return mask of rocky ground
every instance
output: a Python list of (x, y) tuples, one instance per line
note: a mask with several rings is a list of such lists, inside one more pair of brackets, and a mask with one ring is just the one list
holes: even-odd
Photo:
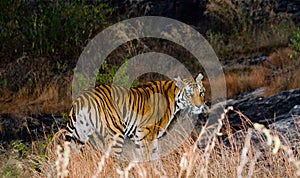
[[(233, 106), (234, 109), (240, 112), (247, 117), (253, 122), (255, 122), (267, 125), (284, 120), (299, 119), (300, 113), (300, 89), (284, 91), (272, 96), (264, 98), (262, 97), (263, 87), (252, 92), (239, 96), (234, 99), (229, 100), (226, 105), (229, 106)], [(238, 118), (240, 117), (238, 113), (232, 111), (228, 113), (228, 118), (230, 121), (232, 126), (236, 127), (241, 124)]]
[[(295, 149), (300, 147), (300, 139), (299, 135), (300, 127), (300, 89), (290, 90), (281, 92), (278, 94), (265, 98), (261, 96), (263, 89), (263, 87), (255, 91), (238, 97), (238, 98), (229, 100), (226, 107), (231, 106), (234, 108), (228, 112), (227, 118), (231, 126), (236, 131), (231, 135), (227, 135), (225, 142), (229, 144), (228, 140), (231, 138), (238, 140), (244, 140), (248, 132), (248, 130), (243, 129), (245, 122), (251, 127), (253, 128), (252, 124), (255, 123), (263, 124), (266, 128), (270, 129), (272, 134), (278, 135), (281, 141), (284, 145), (288, 145), (292, 148)], [(251, 130), (251, 140), (256, 141), (260, 138), (264, 137), (262, 133), (255, 130)], [(246, 122), (248, 118), (250, 122)], [(261, 144), (259, 148), (262, 149)]]

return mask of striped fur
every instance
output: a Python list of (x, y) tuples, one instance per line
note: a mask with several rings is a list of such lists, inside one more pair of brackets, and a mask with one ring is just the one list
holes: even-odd
[(187, 109), (194, 114), (199, 114), (205, 112), (207, 107), (204, 102), (204, 88), (202, 84), (202, 74), (199, 74), (196, 79), (183, 79), (177, 78), (173, 81), (157, 81), (149, 82), (142, 86), (128, 89), (123, 87), (117, 86), (100, 85), (92, 89), (84, 91), (73, 103), (70, 113), (70, 121), (67, 126), (69, 132), (68, 136), (69, 140), (74, 140), (83, 144), (87, 142), (92, 134), (91, 142), (104, 148), (107, 148), (108, 143), (115, 142), (112, 148), (115, 155), (121, 155), (124, 142), (124, 139), (128, 139), (133, 140), (140, 155), (144, 156), (146, 144), (152, 142), (150, 154), (157, 154), (157, 139), (163, 135), (177, 112), (183, 109)]

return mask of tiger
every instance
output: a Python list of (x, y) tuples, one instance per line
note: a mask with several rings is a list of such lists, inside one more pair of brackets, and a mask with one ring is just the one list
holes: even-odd
[(67, 140), (84, 146), (89, 140), (95, 144), (99, 142), (103, 145), (114, 142), (111, 148), (113, 155), (118, 156), (122, 155), (124, 140), (133, 140), (139, 157), (145, 156), (144, 154), (148, 143), (151, 143), (150, 155), (158, 155), (157, 140), (163, 136), (177, 113), (182, 110), (186, 110), (190, 113), (196, 115), (207, 112), (208, 107), (205, 103), (205, 89), (202, 83), (203, 76), (200, 72), (195, 79), (193, 78), (182, 79), (178, 77), (173, 80), (155, 81), (151, 81), (137, 87), (126, 88), (121, 86), (112, 86), (102, 84), (90, 89), (84, 91), (74, 100), (69, 115), (69, 121), (67, 125), (68, 134), (67, 135)]

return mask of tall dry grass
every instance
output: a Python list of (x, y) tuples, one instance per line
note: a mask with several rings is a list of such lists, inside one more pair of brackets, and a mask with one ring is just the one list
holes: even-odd
[(266, 68), (272, 69), (272, 77), (268, 87), (265, 93), (266, 95), (270, 95), (285, 90), (300, 88), (300, 77), (299, 79), (300, 71), (300, 56), (299, 52), (294, 51), (288, 48), (284, 49), (282, 49), (278, 50), (270, 55), (269, 58), (270, 63), (266, 65)]
[(232, 97), (242, 93), (252, 91), (261, 87), (265, 88), (263, 96), (270, 96), (285, 90), (300, 88), (300, 80), (299, 76), (300, 72), (299, 67), (300, 69), (300, 55), (299, 53), (288, 48), (279, 49), (268, 56), (268, 60), (256, 65), (251, 66), (248, 64), (230, 69), (225, 71), (225, 77), (226, 81), (227, 93), (228, 98), (232, 98)]
[[(9, 163), (0, 164), (0, 175), (3, 177), (11, 177), (9, 176), (21, 177), (25, 176), (30, 177), (143, 177), (229, 177), (295, 177), (300, 176), (300, 164), (299, 147), (292, 147), (289, 142), (281, 142), (282, 136), (274, 130), (268, 129), (261, 125), (251, 123), (248, 118), (241, 113), (239, 114), (244, 124), (244, 129), (236, 132), (230, 127), (229, 122), (225, 114), (221, 116), (223, 121), (217, 124), (213, 133), (199, 149), (199, 140), (203, 138), (205, 134), (204, 129), (200, 132), (197, 139), (189, 139), (181, 146), (175, 150), (169, 155), (157, 161), (139, 163), (120, 161), (107, 156), (99, 151), (94, 149), (88, 144), (84, 147), (82, 151), (74, 152), (68, 143), (64, 142), (64, 138), (65, 130), (61, 130), (55, 134), (52, 140), (48, 145), (46, 151), (46, 157), (36, 152), (19, 157), (15, 155), (7, 158), (8, 162), (13, 162), (14, 166)], [(299, 120), (299, 116), (295, 116), (295, 121)], [(219, 133), (221, 126), (223, 135)], [(300, 132), (295, 137), (300, 138)], [(293, 140), (293, 142), (299, 142), (299, 140)]]
[(225, 77), (226, 81), (227, 93), (228, 98), (231, 98), (236, 95), (241, 94), (245, 92), (251, 91), (261, 87), (265, 86), (266, 82), (266, 78), (268, 74), (267, 72), (266, 74), (266, 69), (262, 67), (258, 67), (250, 71), (248, 71), (240, 73), (232, 72), (226, 73)]
[[(188, 140), (179, 148), (160, 160), (149, 162), (140, 163), (130, 162), (122, 162), (112, 158), (108, 157), (100, 152), (95, 150), (87, 144), (81, 152), (68, 152), (69, 146), (62, 141), (63, 131), (59, 132), (54, 140), (48, 147), (48, 154), (49, 160), (40, 163), (43, 170), (36, 175), (43, 177), (47, 176), (54, 177), (152, 177), (295, 177), (300, 176), (300, 159), (299, 155), (300, 147), (293, 150), (290, 149), (289, 144), (285, 145), (278, 141), (279, 136), (274, 134), (273, 130), (269, 130), (260, 125), (255, 124), (250, 127), (246, 126), (238, 135), (232, 134), (232, 130), (228, 124), (227, 118), (223, 114), (223, 126), (220, 122), (217, 128), (212, 136), (200, 150), (198, 147), (199, 140)], [(225, 130), (224, 134), (228, 140), (221, 139), (219, 135), (221, 125)], [(249, 123), (246, 117), (240, 113), (244, 123)], [(203, 135), (203, 129), (197, 138), (200, 139)]]
[(16, 114), (20, 115), (21, 114), (34, 114), (45, 113), (60, 114), (68, 109), (71, 104), (71, 94), (70, 89), (69, 91), (70, 86), (65, 84), (62, 85), (57, 83), (49, 82), (49, 84), (45, 84), (42, 88), (42, 84), (34, 88), (30, 93), (26, 91), (26, 87), (18, 92), (13, 94), (9, 91), (3, 91), (3, 93), (6, 97), (0, 98), (1, 106), (0, 114), (7, 113)]

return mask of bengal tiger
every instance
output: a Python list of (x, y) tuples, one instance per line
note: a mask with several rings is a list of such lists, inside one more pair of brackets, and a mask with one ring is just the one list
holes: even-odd
[(139, 156), (144, 156), (144, 150), (147, 143), (152, 143), (152, 155), (157, 154), (157, 141), (165, 132), (176, 114), (181, 110), (188, 110), (189, 113), (196, 114), (205, 113), (209, 107), (205, 104), (204, 95), (205, 89), (202, 83), (203, 76), (200, 72), (196, 78), (182, 79), (178, 77), (173, 80), (161, 81), (152, 81), (138, 87), (127, 88), (119, 86), (100, 85), (92, 89), (86, 90), (76, 98), (72, 105), (69, 116), (70, 118), (67, 127), (68, 132), (67, 139), (74, 144), (74, 141), (84, 145), (89, 139), (93, 135), (91, 142), (101, 142), (102, 146), (110, 142), (115, 141), (112, 147), (112, 151), (117, 157), (123, 152), (122, 147), (124, 143), (124, 139), (129, 139), (134, 141)]

